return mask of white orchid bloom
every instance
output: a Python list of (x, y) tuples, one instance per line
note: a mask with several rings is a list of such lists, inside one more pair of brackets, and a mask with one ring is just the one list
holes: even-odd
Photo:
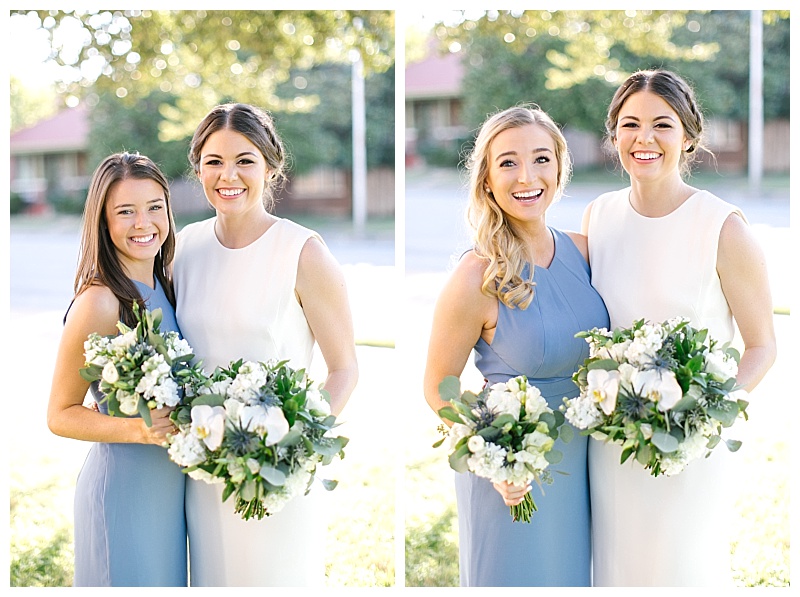
[(637, 373), (633, 382), (634, 390), (640, 395), (649, 399), (657, 404), (659, 411), (664, 412), (672, 407), (683, 397), (683, 391), (672, 371), (660, 369), (651, 369)]
[(240, 421), (243, 428), (256, 433), (265, 438), (265, 445), (272, 445), (280, 441), (289, 431), (289, 424), (285, 417), (281, 408), (276, 406), (266, 408), (260, 405), (245, 406), (241, 409), (240, 416)]
[(619, 390), (620, 376), (619, 372), (614, 370), (610, 371), (602, 369), (591, 369), (587, 375), (587, 394), (592, 397), (593, 402), (599, 405), (605, 415), (609, 415), (614, 411)]
[(191, 430), (199, 439), (203, 441), (209, 450), (214, 451), (220, 446), (224, 435), (225, 419), (225, 409), (219, 406), (199, 405), (192, 408), (191, 413)]

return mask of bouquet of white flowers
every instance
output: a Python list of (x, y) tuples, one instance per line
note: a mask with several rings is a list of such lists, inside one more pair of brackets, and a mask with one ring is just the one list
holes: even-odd
[(149, 427), (152, 422), (149, 410), (166, 406), (175, 407), (181, 402), (184, 385), (197, 374), (198, 369), (189, 364), (193, 357), (190, 345), (175, 331), (160, 332), (160, 325), (163, 317), (161, 309), (150, 311), (140, 309), (138, 303), (134, 302), (133, 311), (137, 323), (133, 329), (120, 321), (116, 324), (121, 334), (114, 336), (104, 336), (94, 333), (84, 342), (85, 365), (80, 371), (81, 376), (89, 382), (99, 382), (99, 390), (105, 395), (101, 402), (107, 402), (110, 415), (140, 415)]
[[(564, 400), (566, 419), (581, 430), (622, 446), (621, 464), (632, 456), (655, 476), (679, 474), (694, 458), (706, 457), (721, 440), (722, 429), (732, 426), (740, 413), (746, 418), (747, 402), (740, 397), (746, 392), (736, 388), (739, 354), (734, 348), (721, 346), (709, 336), (707, 329), (696, 330), (682, 317), (660, 323), (648, 323), (639, 319), (629, 328), (617, 328), (613, 332), (598, 328), (578, 333), (590, 344), (590, 356), (572, 377), (580, 389), (579, 397)], [(724, 439), (729, 451), (737, 451), (742, 442)]]
[[(224, 483), (223, 502), (234, 494), (236, 501), (235, 510), (245, 520), (255, 517), (260, 519), (280, 511), (289, 500), (310, 490), (318, 465), (328, 465), (335, 456), (343, 457), (348, 438), (331, 434), (337, 420), (331, 413), (327, 392), (315, 388), (302, 370), (292, 370), (285, 361), (255, 362), (238, 360), (226, 368), (217, 368), (211, 375), (187, 387), (187, 400), (172, 415), (180, 431), (170, 438), (169, 456), (191, 476), (209, 483)], [(335, 481), (322, 480), (323, 486), (330, 491), (337, 485)]]
[[(553, 449), (555, 441), (559, 436), (566, 442), (572, 440), (573, 432), (569, 426), (562, 426), (565, 420), (563, 413), (550, 409), (537, 387), (529, 385), (526, 377), (520, 376), (485, 388), (477, 395), (469, 391), (461, 393), (459, 378), (448, 375), (439, 386), (441, 398), (452, 404), (439, 410), (439, 416), (454, 423), (450, 429), (439, 428), (446, 436), (433, 445), (438, 448), (449, 436), (451, 452), (448, 463), (457, 472), (469, 471), (494, 483), (506, 482), (522, 487), (534, 481), (542, 488), (542, 483), (553, 483), (547, 467), (560, 461), (562, 453)], [(521, 504), (509, 507), (514, 521), (530, 522), (532, 513), (538, 509), (529, 491)]]

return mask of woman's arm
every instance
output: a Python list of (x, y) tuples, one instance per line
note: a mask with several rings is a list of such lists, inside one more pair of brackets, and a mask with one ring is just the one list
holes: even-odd
[(773, 306), (765, 256), (750, 228), (740, 216), (734, 213), (729, 216), (723, 224), (718, 245), (717, 268), (724, 294), (730, 307), (744, 342), (744, 352), (741, 359), (737, 381), (746, 391), (752, 391), (762, 379), (775, 361), (777, 350), (773, 319)]
[(344, 276), (340, 266), (327, 248), (317, 239), (312, 237), (305, 243), (300, 256), (296, 286), (297, 295), (311, 329), (319, 346), (328, 371), (323, 386), (330, 396), (332, 414), (339, 416), (358, 381), (358, 368), (355, 347), (352, 316)]
[(482, 334), (491, 334), (496, 326), (497, 312), (497, 300), (482, 293), (481, 288), (486, 262), (477, 257), (473, 252), (469, 252), (461, 260), (441, 292), (435, 307), (424, 377), (424, 396), (435, 413), (448, 404), (440, 399), (438, 386), (446, 376), (461, 376), (472, 349)]
[(64, 326), (56, 360), (47, 414), (48, 427), (56, 435), (86, 441), (124, 443), (140, 443), (162, 445), (166, 440), (167, 433), (174, 432), (174, 427), (168, 417), (169, 409), (152, 410), (152, 426), (148, 428), (141, 418), (112, 417), (84, 407), (83, 402), (90, 384), (80, 376), (79, 370), (85, 365), (84, 344), (90, 333), (109, 335), (116, 333), (119, 303), (111, 291), (102, 286), (92, 286), (79, 295), (73, 303)]

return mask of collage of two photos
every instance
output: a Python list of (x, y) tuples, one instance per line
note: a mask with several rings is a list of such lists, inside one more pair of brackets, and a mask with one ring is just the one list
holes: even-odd
[(10, 587), (397, 587), (790, 586), (790, 441), (785, 407), (790, 357), (790, 11), (430, 10), (390, 7), (372, 10), (11, 10), (6, 19), (20, 59), (10, 63), (9, 337), (16, 340), (7, 365), (26, 425), (15, 425), (9, 439)]

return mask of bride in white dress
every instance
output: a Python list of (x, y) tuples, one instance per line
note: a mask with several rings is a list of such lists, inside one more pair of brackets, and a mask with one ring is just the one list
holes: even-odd
[[(329, 373), (323, 383), (331, 398), (332, 414), (339, 415), (355, 386), (358, 375), (351, 313), (341, 268), (315, 232), (268, 212), (273, 184), (281, 175), (285, 153), (269, 116), (257, 108), (244, 104), (229, 104), (215, 107), (198, 126), (190, 146), (190, 161), (217, 216), (185, 227), (178, 236), (174, 273), (178, 322), (186, 339), (209, 371), (238, 359), (265, 361), (271, 359), (287, 360), (294, 369), (309, 368), (316, 340)], [(324, 488), (317, 484), (307, 496), (296, 498), (277, 513), (263, 519), (243, 521), (234, 511), (233, 499), (221, 502), (222, 485), (187, 479), (186, 511), (189, 540), (191, 586), (325, 586), (324, 549), (328, 518)]]
[[(609, 109), (606, 130), (631, 181), (631, 187), (602, 195), (589, 205), (584, 216), (583, 233), (588, 235), (592, 282), (608, 307), (611, 327), (628, 327), (639, 317), (658, 322), (677, 316), (687, 316), (695, 328), (707, 327), (711, 335), (722, 342), (733, 341), (737, 324), (745, 347), (736, 380), (750, 392), (770, 369), (776, 354), (771, 297), (764, 257), (740, 210), (709, 193), (689, 186), (682, 177), (701, 142), (703, 122), (691, 88), (676, 74), (664, 70), (636, 72), (617, 90)], [(594, 439), (589, 446), (590, 480), (593, 529), (593, 586), (731, 586), (729, 535), (733, 498), (732, 459), (723, 446), (715, 449), (709, 459), (693, 462), (677, 477), (653, 476), (633, 459), (620, 466), (620, 448)]]

